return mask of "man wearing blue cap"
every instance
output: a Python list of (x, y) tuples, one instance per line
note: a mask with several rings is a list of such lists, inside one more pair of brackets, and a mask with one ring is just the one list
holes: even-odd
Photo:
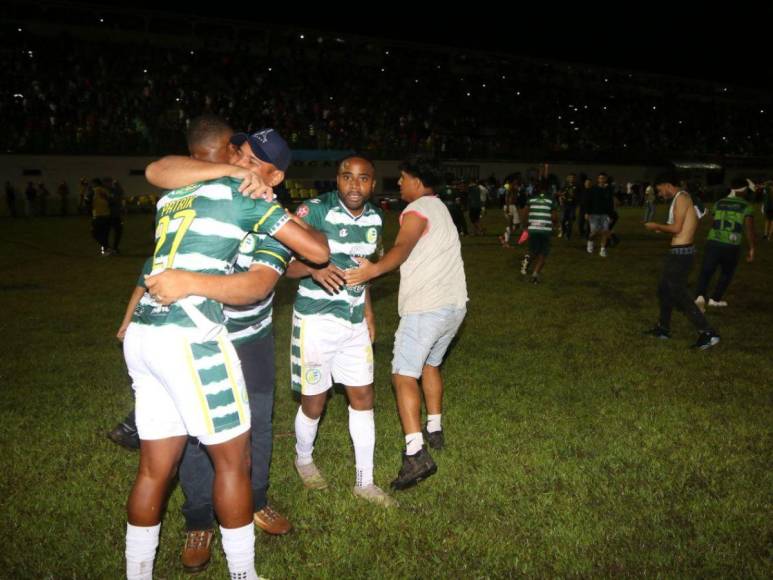
[[(268, 505), (266, 496), (272, 447), (271, 419), (274, 393), (274, 344), (271, 324), (273, 289), (293, 254), (273, 238), (250, 234), (242, 242), (232, 275), (211, 275), (169, 269), (144, 281), (148, 289), (162, 305), (170, 304), (190, 295), (202, 296), (223, 302), (229, 338), (236, 348), (245, 377), (251, 413), (251, 473), (255, 524), (268, 534), (283, 535), (292, 529), (290, 522)], [(146, 171), (150, 183), (165, 188), (178, 188), (199, 181), (233, 175), (234, 166), (252, 170), (260, 178), (241, 187), (247, 189), (278, 185), (284, 178), (284, 173), (290, 162), (290, 149), (276, 131), (267, 129), (250, 134), (242, 133), (235, 134), (225, 125), (218, 137), (209, 140), (193, 139), (189, 146), (193, 158), (169, 156), (151, 164)], [(187, 500), (183, 507), (188, 533), (182, 560), (185, 571), (198, 572), (208, 565), (213, 537), (212, 480), (213, 472), (209, 457), (195, 441), (188, 444), (180, 469), (180, 480)]]

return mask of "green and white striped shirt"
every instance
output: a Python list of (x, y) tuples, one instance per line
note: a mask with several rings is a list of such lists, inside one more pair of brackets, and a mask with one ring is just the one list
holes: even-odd
[[(268, 335), (272, 332), (272, 306), (274, 295), (273, 291), (264, 299), (254, 304), (241, 307), (225, 305), (226, 326), (232, 343), (237, 346)], [(241, 243), (238, 256), (234, 265), (234, 273), (247, 272), (253, 265), (258, 264), (275, 270), (279, 275), (283, 275), (292, 256), (292, 252), (286, 247), (272, 237), (262, 234), (249, 234)]]
[(554, 199), (545, 195), (544, 192), (529, 198), (527, 203), (529, 208), (528, 217), (528, 231), (531, 233), (552, 233), (552, 213), (556, 208), (556, 204)]
[[(168, 192), (157, 204), (156, 223), (156, 245), (153, 258), (153, 274), (169, 268), (212, 274), (225, 274), (231, 271), (241, 242), (249, 232), (272, 235), (287, 223), (289, 217), (279, 204), (243, 197), (238, 190), (238, 181), (228, 178), (224, 178), (196, 184)], [(146, 293), (135, 311), (133, 322), (156, 326), (172, 325), (196, 331), (197, 338), (201, 340), (210, 339), (223, 329), (224, 317), (221, 303), (200, 296), (190, 296), (169, 306), (161, 306)]]
[[(382, 238), (383, 220), (381, 211), (367, 201), (360, 216), (353, 216), (340, 200), (338, 191), (333, 191), (305, 202), (296, 210), (296, 214), (309, 224), (324, 233), (328, 239), (331, 257), (330, 261), (342, 270), (359, 267), (353, 257), (376, 259), (383, 253)], [(361, 323), (364, 319), (365, 291), (366, 285), (354, 287), (348, 286), (334, 295), (329, 294), (309, 276), (301, 280), (294, 306), (295, 313), (300, 317), (311, 315), (326, 315), (334, 317), (340, 321), (353, 324)]]

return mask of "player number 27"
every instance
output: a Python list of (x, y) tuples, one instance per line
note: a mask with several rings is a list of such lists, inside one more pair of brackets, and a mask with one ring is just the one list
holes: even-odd
[(165, 216), (160, 219), (157, 226), (158, 238), (154, 253), (154, 265), (158, 265), (158, 252), (163, 247), (166, 240), (170, 223), (172, 219), (180, 219), (182, 220), (175, 233), (171, 248), (167, 256), (165, 267), (172, 268), (175, 256), (183, 239), (196, 215), (196, 211), (191, 209), (186, 209), (178, 212), (171, 216)]

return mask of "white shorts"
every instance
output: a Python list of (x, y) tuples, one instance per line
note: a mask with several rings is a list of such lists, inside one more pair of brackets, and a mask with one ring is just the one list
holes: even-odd
[(250, 413), (245, 383), (237, 353), (225, 334), (212, 341), (193, 343), (175, 327), (156, 327), (132, 323), (127, 330), (124, 342), (124, 354), (135, 392), (136, 422), (140, 439), (151, 440), (187, 435), (195, 436), (205, 445), (219, 444), (250, 430)]
[(507, 211), (508, 215), (506, 216), (508, 220), (512, 225), (516, 225), (520, 224), (520, 216), (516, 205), (507, 205)]
[(368, 386), (373, 383), (374, 370), (372, 346), (366, 322), (353, 325), (342, 323), (325, 316), (313, 316), (299, 317), (294, 312), (291, 345), (291, 365), (292, 389), (304, 395), (315, 395), (323, 393), (330, 389), (334, 382), (350, 387)]

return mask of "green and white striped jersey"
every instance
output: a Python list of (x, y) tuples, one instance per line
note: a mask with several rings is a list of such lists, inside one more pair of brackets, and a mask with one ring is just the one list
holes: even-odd
[(540, 194), (531, 196), (528, 200), (528, 231), (531, 233), (552, 233), (552, 213), (556, 208), (556, 203), (552, 196), (548, 196), (541, 192)]
[[(228, 178), (223, 178), (193, 185), (169, 192), (157, 203), (156, 224), (156, 244), (153, 259), (153, 274), (169, 268), (213, 274), (225, 274), (231, 271), (241, 242), (249, 232), (272, 235), (287, 223), (289, 217), (279, 204), (243, 197), (238, 190), (238, 181)], [(157, 326), (173, 325), (198, 331), (199, 339), (210, 339), (223, 329), (224, 317), (221, 304), (213, 300), (196, 296), (190, 296), (169, 306), (160, 306), (146, 292), (135, 312), (132, 322)]]
[(141, 287), (147, 289), (145, 281), (145, 276), (150, 274), (152, 272), (153, 264), (153, 257), (150, 257), (144, 262), (142, 270), (135, 286)]
[[(241, 307), (224, 305), (224, 313), (226, 317), (226, 326), (232, 343), (237, 346), (268, 335), (272, 332), (272, 304), (274, 296), (273, 290), (270, 295), (261, 301), (251, 305)], [(253, 265), (258, 264), (275, 270), (279, 275), (283, 275), (292, 256), (292, 251), (273, 238), (263, 234), (248, 234), (241, 243), (233, 271), (236, 273), (248, 271)]]
[[(359, 267), (353, 257), (361, 257), (375, 260), (383, 254), (382, 236), (383, 222), (381, 211), (373, 204), (367, 201), (360, 216), (353, 216), (340, 200), (338, 191), (333, 191), (305, 202), (296, 210), (296, 214), (309, 224), (327, 235), (332, 263), (344, 270)], [(338, 320), (353, 324), (361, 323), (364, 319), (365, 291), (366, 285), (353, 287), (349, 285), (336, 294), (330, 295), (310, 277), (301, 279), (294, 307), (295, 313), (300, 317), (311, 315), (326, 315), (334, 317)]]

